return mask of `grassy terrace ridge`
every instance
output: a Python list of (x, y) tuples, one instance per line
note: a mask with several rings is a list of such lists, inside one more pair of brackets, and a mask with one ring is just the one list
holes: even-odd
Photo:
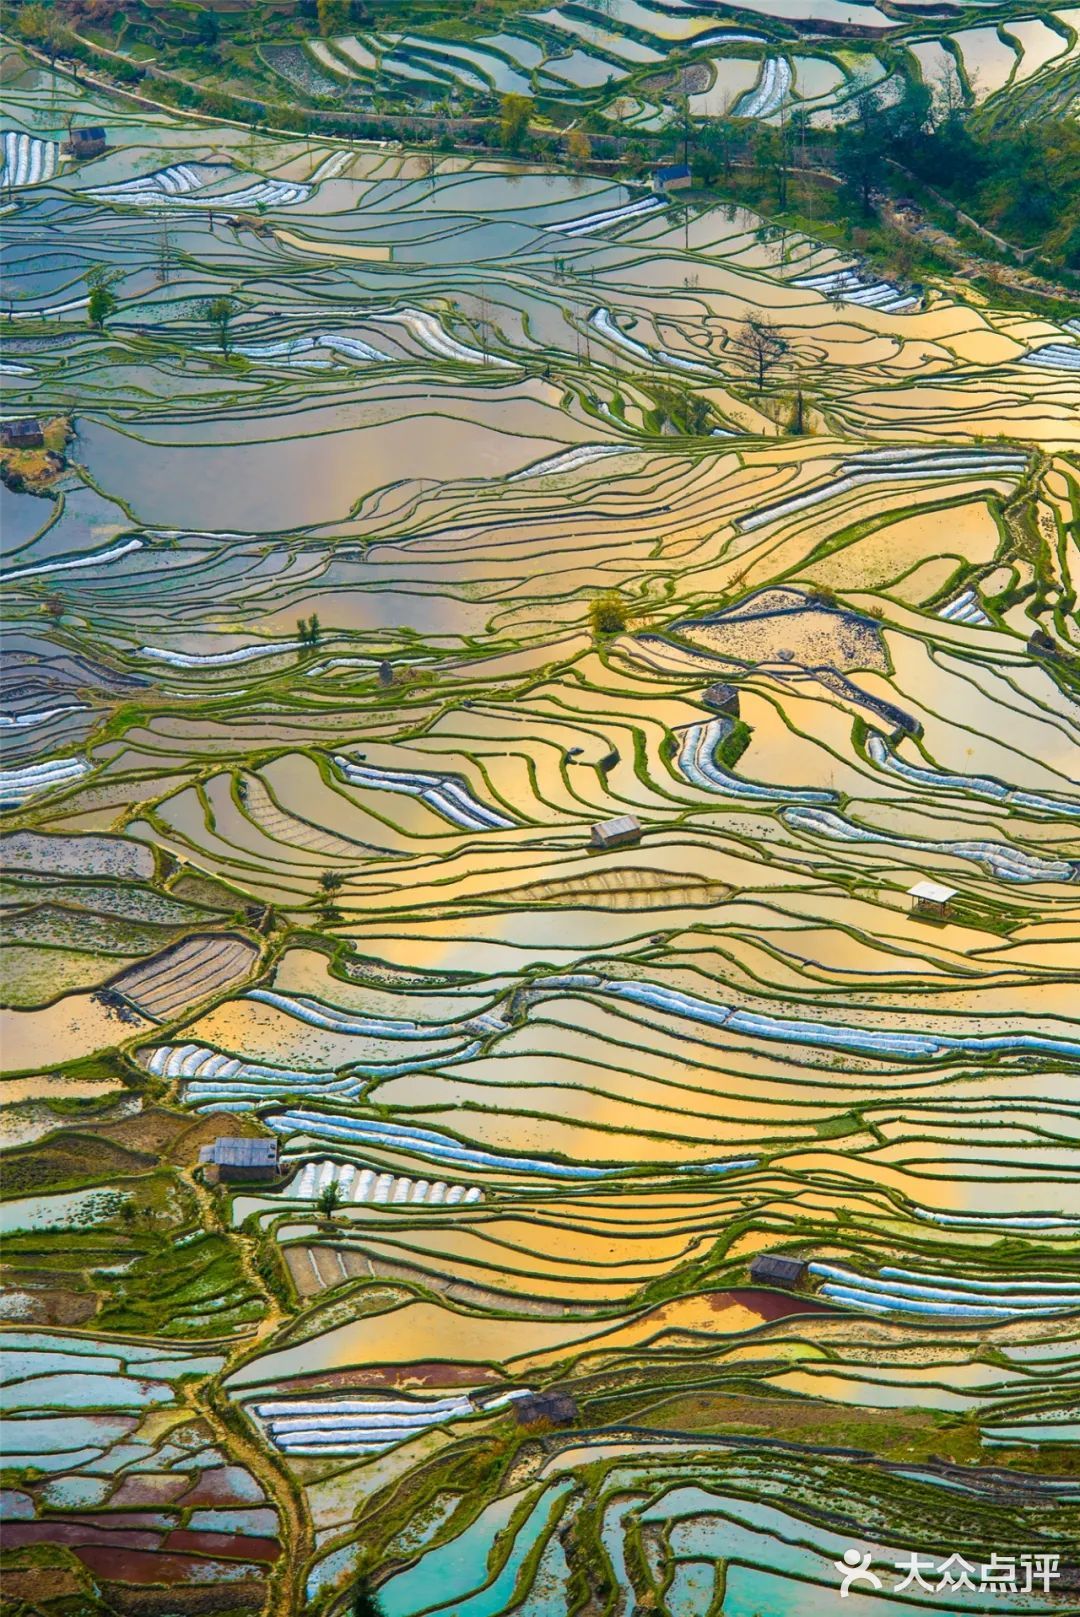
[[(532, 15), (134, 8), (109, 16), (20, 8), (4, 49), (5, 415), (64, 424), (63, 461), (46, 491), (10, 474), (3, 489), (5, 654), (0, 789), (4, 981), (0, 1308), (6, 1361), (4, 1605), (13, 1615), (507, 1617), (639, 1611), (674, 1617), (831, 1612), (844, 1547), (867, 1545), (893, 1611), (926, 1609), (896, 1589), (901, 1558), (1057, 1556), (1057, 1588), (981, 1601), (1004, 1613), (1076, 1611), (1075, 1321), (1080, 1310), (1075, 997), (1080, 829), (1080, 381), (1070, 284), (1072, 24), (1055, 13), (913, 14), (898, 0), (819, 37), (761, 14), (689, 15), (647, 3)], [(223, 1139), (278, 1144), (265, 1173), (235, 1177)], [(693, 185), (654, 196), (648, 176), (687, 141)], [(938, 44), (960, 74), (948, 105), (926, 98)], [(71, 129), (102, 127), (106, 150), (66, 159)], [(1020, 169), (1053, 203), (1017, 217)]]

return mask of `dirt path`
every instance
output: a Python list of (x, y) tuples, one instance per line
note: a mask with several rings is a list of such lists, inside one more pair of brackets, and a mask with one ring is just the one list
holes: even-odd
[(184, 1403), (210, 1427), (217, 1445), (232, 1459), (243, 1465), (258, 1481), (278, 1511), (281, 1552), (268, 1580), (265, 1617), (295, 1617), (304, 1610), (306, 1572), (315, 1550), (314, 1533), (299, 1484), (288, 1473), (284, 1462), (278, 1462), (260, 1443), (248, 1435), (219, 1378), (196, 1385), (187, 1384), (181, 1388)]
[(1067, 301), (1076, 296), (1065, 287), (1034, 274), (1021, 266), (977, 254), (940, 226), (932, 223), (917, 209), (900, 207), (890, 197), (882, 205), (882, 215), (888, 224), (899, 233), (930, 247), (952, 261), (964, 277), (984, 277), (992, 282), (1026, 294)]
[[(279, 1513), (281, 1552), (269, 1579), (265, 1617), (295, 1617), (304, 1609), (305, 1577), (315, 1549), (314, 1534), (302, 1489), (288, 1469), (287, 1462), (252, 1435), (246, 1421), (225, 1390), (225, 1379), (258, 1343), (275, 1333), (290, 1317), (259, 1275), (253, 1256), (254, 1241), (236, 1230), (228, 1231), (243, 1271), (254, 1291), (263, 1298), (265, 1312), (253, 1331), (232, 1345), (225, 1365), (216, 1376), (196, 1384), (185, 1384), (180, 1388), (185, 1403), (209, 1425), (219, 1446), (255, 1476)], [(204, 1228), (220, 1232), (223, 1227), (214, 1196), (195, 1174), (193, 1166), (179, 1166), (178, 1172), (198, 1202)]]

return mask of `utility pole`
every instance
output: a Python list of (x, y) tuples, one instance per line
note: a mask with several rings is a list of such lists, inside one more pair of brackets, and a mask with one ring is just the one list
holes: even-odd
[(158, 246), (158, 277), (160, 282), (167, 284), (170, 278), (172, 257), (172, 244), (168, 204), (164, 203), (161, 208), (161, 215)]

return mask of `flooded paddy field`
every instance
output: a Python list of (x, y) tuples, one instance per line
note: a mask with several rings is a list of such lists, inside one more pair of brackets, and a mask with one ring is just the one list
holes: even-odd
[[(845, 1549), (868, 1557), (864, 1611), (1076, 1612), (1080, 980), (1080, 383), (1032, 355), (1076, 346), (1067, 323), (869, 281), (842, 252), (731, 207), (676, 212), (639, 188), (530, 169), (246, 134), (119, 104), (45, 73), (8, 83), (14, 176), (6, 227), (4, 413), (70, 420), (67, 466), (47, 494), (5, 493), (2, 790), (6, 1114), (1, 1136), (5, 1382), (5, 1595), (40, 1612), (343, 1612), (362, 1574), (392, 1616), (657, 1612), (673, 1617), (824, 1617), (837, 1610)], [(452, 56), (465, 72), (556, 73), (587, 89), (586, 54), (646, 45), (643, 14), (684, 38), (700, 14), (628, 3), (593, 21), (578, 7)], [(743, 321), (765, 309), (788, 344), (782, 385), (756, 389), (737, 344)], [(975, 1568), (972, 1587), (898, 1588), (910, 1553)], [(57, 159), (68, 117), (108, 123), (106, 155), (76, 166)], [(111, 270), (118, 307), (100, 330), (85, 321), (86, 271)], [(836, 95), (837, 75), (799, 51), (793, 94)], [(370, 70), (361, 38), (324, 42), (324, 71)], [(669, 416), (673, 388), (708, 405), (708, 429), (687, 434)], [(381, 67), (433, 65), (422, 42), (382, 41)], [(770, 407), (802, 387), (812, 430), (795, 435)], [(263, 1148), (271, 1171), (230, 1182), (223, 1159)], [(1033, 18), (1008, 49), (1058, 60)], [(979, 1582), (993, 1557), (1016, 1560), (1015, 1589)], [(629, 836), (604, 842), (592, 827), (629, 815)], [(965, 13), (956, 48), (986, 46)], [(228, 299), (224, 341), (204, 305)]]
[(442, 21), (405, 32), (368, 26), (285, 44), (267, 41), (258, 48), (258, 64), (272, 93), (368, 109), (392, 104), (427, 114), (445, 106), (481, 108), (508, 93), (533, 97), (552, 108), (560, 124), (592, 112), (610, 128), (655, 132), (676, 124), (686, 97), (693, 116), (749, 118), (774, 125), (795, 115), (820, 128), (841, 124), (858, 115), (860, 99), (875, 85), (894, 93), (906, 77), (925, 84), (936, 99), (958, 98), (1004, 118), (1065, 115), (1076, 108), (1077, 10), (1033, 10), (1017, 0), (1005, 8), (947, 3), (933, 7), (897, 0), (754, 0), (730, 15), (695, 0), (663, 4), (648, 0), (577, 1), (510, 16), (504, 29), (492, 34), (481, 18), (455, 17), (451, 31)]

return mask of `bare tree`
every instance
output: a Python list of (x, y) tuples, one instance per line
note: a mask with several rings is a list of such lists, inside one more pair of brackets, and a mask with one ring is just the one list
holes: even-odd
[(790, 345), (766, 315), (750, 317), (731, 339), (732, 348), (739, 358), (755, 375), (758, 392), (763, 390), (768, 372), (780, 362), (788, 351)]

